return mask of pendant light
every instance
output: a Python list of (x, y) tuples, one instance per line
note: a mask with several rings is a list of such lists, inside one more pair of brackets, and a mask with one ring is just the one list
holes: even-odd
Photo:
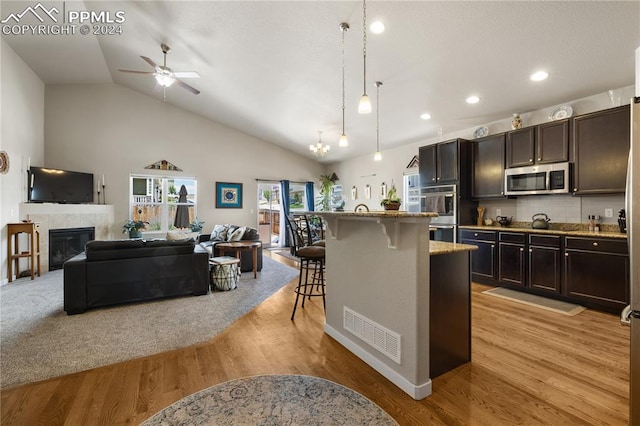
[(324, 145), (321, 139), (321, 135), (322, 131), (318, 131), (319, 137), (319, 138), (318, 142), (314, 145), (310, 145), (309, 148), (312, 153), (316, 156), (322, 157), (327, 153), (328, 153), (330, 149), (330, 145)]
[(363, 62), (364, 66), (363, 81), (363, 94), (359, 102), (358, 109), (359, 114), (366, 114), (370, 113), (372, 109), (370, 100), (366, 92), (366, 34), (367, 30), (366, 21), (366, 0), (363, 0)]
[(382, 159), (381, 153), (379, 147), (379, 105), (380, 101), (379, 94), (379, 87), (382, 86), (382, 82), (377, 82), (375, 83), (376, 87), (377, 100), (376, 115), (376, 151), (374, 157), (374, 161), (381, 161)]
[(342, 134), (339, 140), (339, 147), (348, 147), (348, 140), (345, 131), (345, 34), (349, 29), (349, 25), (346, 23), (341, 23), (340, 28), (342, 35)]

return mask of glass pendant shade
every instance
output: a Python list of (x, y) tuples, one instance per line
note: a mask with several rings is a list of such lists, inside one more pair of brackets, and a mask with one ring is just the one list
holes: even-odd
[(340, 138), (339, 141), (339, 146), (342, 147), (347, 147), (348, 145), (348, 141), (347, 136), (343, 133)]
[(374, 161), (380, 161), (382, 160), (382, 156), (380, 151), (376, 151), (374, 155)]
[(175, 82), (175, 78), (169, 75), (159, 73), (155, 75), (156, 80), (158, 84), (164, 87), (169, 87)]
[(372, 109), (371, 103), (369, 98), (367, 94), (365, 93), (364, 93), (361, 98), (358, 107), (358, 112), (361, 114), (366, 114), (371, 113)]

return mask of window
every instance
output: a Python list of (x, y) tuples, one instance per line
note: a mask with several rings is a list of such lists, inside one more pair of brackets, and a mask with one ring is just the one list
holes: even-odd
[(305, 190), (305, 185), (297, 183), (290, 182), (289, 195), (289, 207), (291, 213), (298, 211), (307, 211), (306, 201)]
[(172, 229), (189, 227), (196, 217), (197, 209), (197, 181), (193, 178), (183, 178), (137, 175), (130, 175), (130, 218), (134, 220), (141, 220), (149, 223), (143, 231), (148, 232), (165, 232)]

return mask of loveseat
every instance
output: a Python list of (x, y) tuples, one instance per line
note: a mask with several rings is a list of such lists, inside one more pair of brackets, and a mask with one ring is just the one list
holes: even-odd
[(177, 241), (157, 240), (134, 240), (90, 241), (86, 244), (84, 252), (64, 262), (64, 310), (71, 315), (85, 312), (89, 308), (187, 295), (205, 295), (208, 291), (208, 262), (209, 254), (194, 239)]
[[(211, 234), (206, 234), (200, 235), (199, 240), (200, 246), (209, 252), (211, 257), (216, 257), (224, 255), (216, 248), (216, 245), (221, 242), (244, 241), (260, 241), (260, 236), (255, 228), (233, 225), (215, 225)], [(246, 272), (253, 271), (253, 259), (251, 251), (243, 251), (241, 254), (240, 268), (242, 272)], [(262, 271), (262, 244), (257, 248), (257, 271)]]

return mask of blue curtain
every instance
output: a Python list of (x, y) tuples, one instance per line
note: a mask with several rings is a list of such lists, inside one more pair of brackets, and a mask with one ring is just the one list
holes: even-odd
[(314, 183), (312, 182), (306, 182), (305, 187), (305, 193), (307, 205), (307, 211), (314, 211), (315, 202), (314, 191)]
[(280, 180), (281, 201), (280, 224), (279, 247), (289, 247), (290, 243), (289, 234), (286, 225), (285, 215), (287, 217), (290, 213), (290, 186), (288, 180)]

